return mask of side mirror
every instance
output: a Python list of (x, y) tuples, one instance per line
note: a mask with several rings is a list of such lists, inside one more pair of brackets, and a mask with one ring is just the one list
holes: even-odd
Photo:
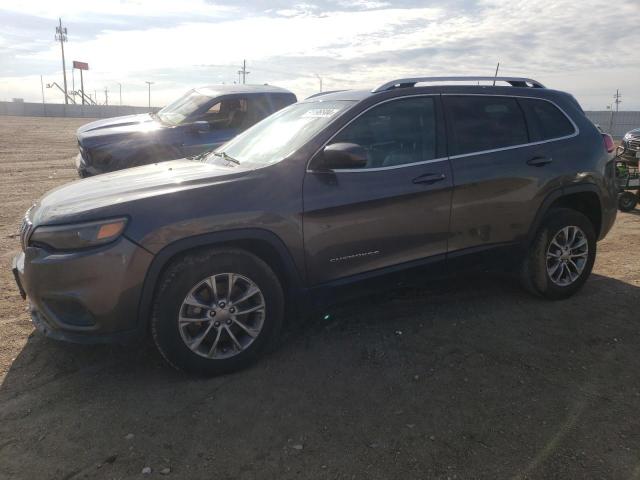
[(196, 121), (190, 124), (191, 130), (192, 130), (198, 133), (206, 133), (210, 131), (210, 126), (208, 122), (204, 121)]
[(351, 169), (362, 168), (366, 166), (368, 159), (366, 150), (360, 145), (352, 143), (337, 143), (326, 146), (323, 150), (323, 158), (321, 164), (323, 168), (331, 170), (338, 169)]

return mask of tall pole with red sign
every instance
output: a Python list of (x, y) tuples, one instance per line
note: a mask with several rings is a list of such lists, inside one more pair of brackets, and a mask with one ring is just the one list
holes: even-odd
[(88, 63), (84, 62), (76, 61), (74, 59), (73, 64), (73, 68), (76, 69), (80, 69), (81, 91), (82, 103), (84, 106), (85, 102), (85, 98), (83, 82), (83, 70), (87, 70), (90, 68), (89, 67)]

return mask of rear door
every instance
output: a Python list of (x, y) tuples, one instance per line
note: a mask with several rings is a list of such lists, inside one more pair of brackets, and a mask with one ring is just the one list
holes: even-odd
[(452, 254), (466, 252), (513, 243), (524, 239), (540, 205), (548, 192), (557, 186), (559, 175), (559, 165), (546, 141), (535, 138), (528, 128), (524, 109), (520, 98), (505, 96), (479, 95), (443, 95), (449, 138), (450, 159), (455, 181), (451, 215), (451, 235), (448, 249)]
[(383, 102), (365, 111), (343, 128), (328, 144), (345, 142), (358, 144), (366, 149), (368, 157), (367, 165), (359, 169), (324, 171), (315, 170), (313, 160), (304, 180), (304, 241), (309, 282), (313, 285), (353, 275), (420, 259), (444, 257), (447, 247), (452, 179), (449, 163), (445, 155), (444, 133), (439, 96), (413, 96)]

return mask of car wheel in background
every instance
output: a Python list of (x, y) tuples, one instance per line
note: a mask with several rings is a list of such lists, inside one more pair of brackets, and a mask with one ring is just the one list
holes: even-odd
[(630, 191), (624, 191), (618, 195), (618, 207), (620, 211), (624, 212), (628, 212), (634, 209), (638, 202), (638, 194), (634, 193)]

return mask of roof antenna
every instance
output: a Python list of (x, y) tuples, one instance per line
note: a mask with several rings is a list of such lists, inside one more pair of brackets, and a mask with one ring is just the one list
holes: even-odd
[(493, 86), (495, 86), (496, 80), (498, 73), (500, 63), (498, 62), (497, 64), (495, 73), (493, 82)]

